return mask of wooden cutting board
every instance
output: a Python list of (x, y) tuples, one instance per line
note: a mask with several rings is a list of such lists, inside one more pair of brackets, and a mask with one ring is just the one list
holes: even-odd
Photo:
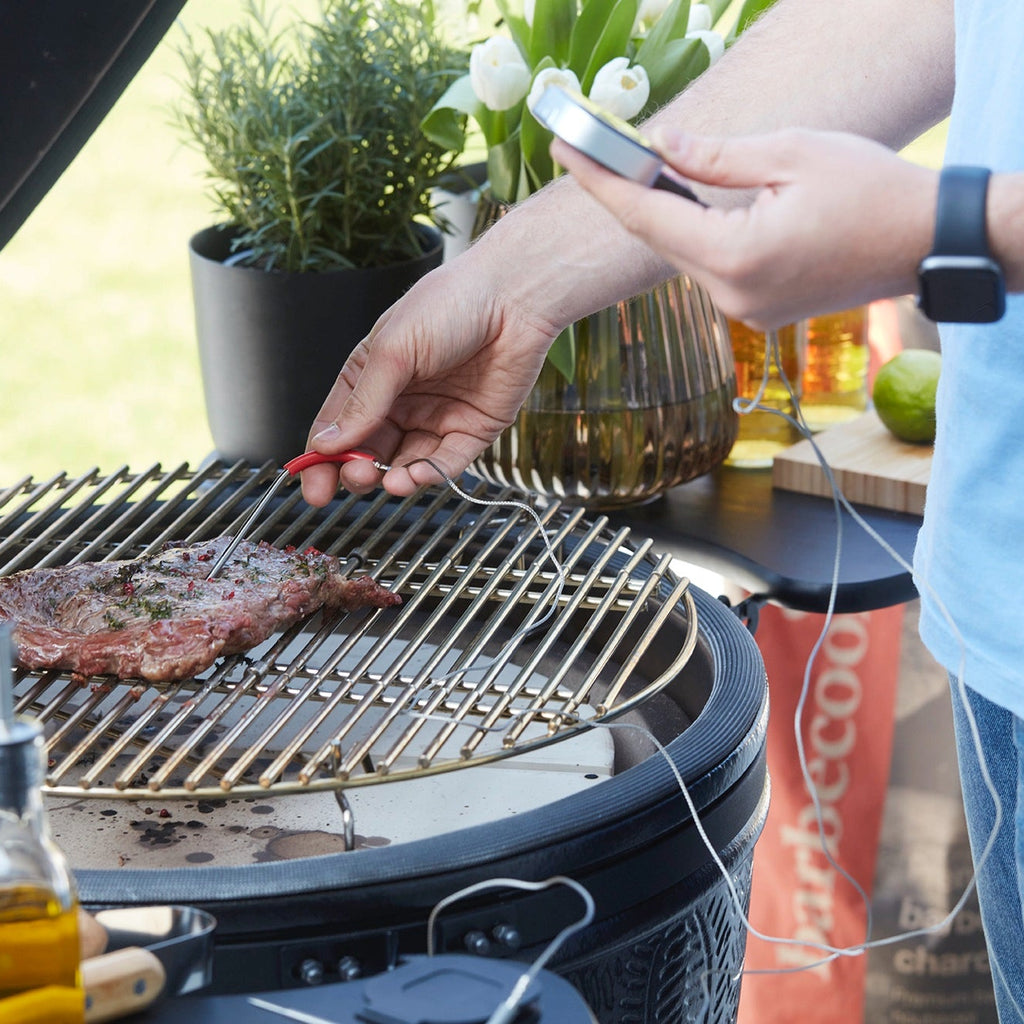
[[(837, 482), (849, 501), (875, 507), (921, 515), (931, 467), (932, 446), (904, 443), (893, 437), (882, 424), (872, 409), (856, 418), (815, 435), (815, 440), (832, 469)], [(831, 498), (831, 489), (810, 443), (805, 439), (776, 456), (773, 465), (773, 485), (778, 488)]]

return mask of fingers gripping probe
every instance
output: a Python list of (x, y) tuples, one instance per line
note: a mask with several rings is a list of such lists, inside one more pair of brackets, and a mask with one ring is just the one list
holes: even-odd
[(347, 450), (339, 453), (325, 454), (313, 451), (307, 452), (285, 463), (283, 469), (256, 505), (250, 512), (222, 553), (218, 556), (206, 578), (213, 579), (226, 565), (239, 544), (248, 534), (265, 510), (291, 477), (314, 465), (325, 463), (341, 464), (353, 461), (369, 461), (381, 472), (386, 472), (391, 467), (379, 461), (369, 453), (358, 450)]

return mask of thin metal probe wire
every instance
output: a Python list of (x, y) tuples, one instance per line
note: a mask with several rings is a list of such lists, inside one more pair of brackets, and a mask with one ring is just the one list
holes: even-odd
[(289, 475), (283, 470), (277, 476), (258, 502), (249, 513), (243, 522), (235, 532), (234, 536), (214, 562), (206, 578), (208, 580), (214, 579), (218, 573), (222, 571), (241, 542), (248, 534), (252, 527), (259, 519), (263, 512), (289, 479)]

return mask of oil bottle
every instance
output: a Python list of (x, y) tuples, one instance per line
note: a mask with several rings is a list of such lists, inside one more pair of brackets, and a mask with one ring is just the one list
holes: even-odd
[(42, 798), (45, 764), (45, 746), (40, 722), (13, 714), (12, 646), (10, 625), (0, 623), (0, 1021), (45, 1020), (49, 1024), (80, 1024), (84, 1017), (84, 999), (79, 970), (80, 957), (75, 884), (65, 857), (51, 837)]

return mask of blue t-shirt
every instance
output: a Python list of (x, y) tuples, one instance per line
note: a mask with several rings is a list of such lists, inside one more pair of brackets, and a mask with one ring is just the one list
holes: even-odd
[[(1006, 317), (994, 325), (942, 325), (940, 331), (943, 360), (937, 403), (937, 436), (924, 520), (915, 557), (915, 576), (921, 596), (921, 636), (941, 665), (958, 674), (964, 656), (964, 682), (983, 695), (1024, 718), (1024, 622), (1022, 616), (1024, 553), (1024, 295), (1009, 297)], [(1024, 4), (1019, 0), (956, 0), (956, 92), (949, 129), (946, 163), (984, 165), (996, 172), (1024, 170), (1024, 79), (1019, 62), (1024, 51)]]

